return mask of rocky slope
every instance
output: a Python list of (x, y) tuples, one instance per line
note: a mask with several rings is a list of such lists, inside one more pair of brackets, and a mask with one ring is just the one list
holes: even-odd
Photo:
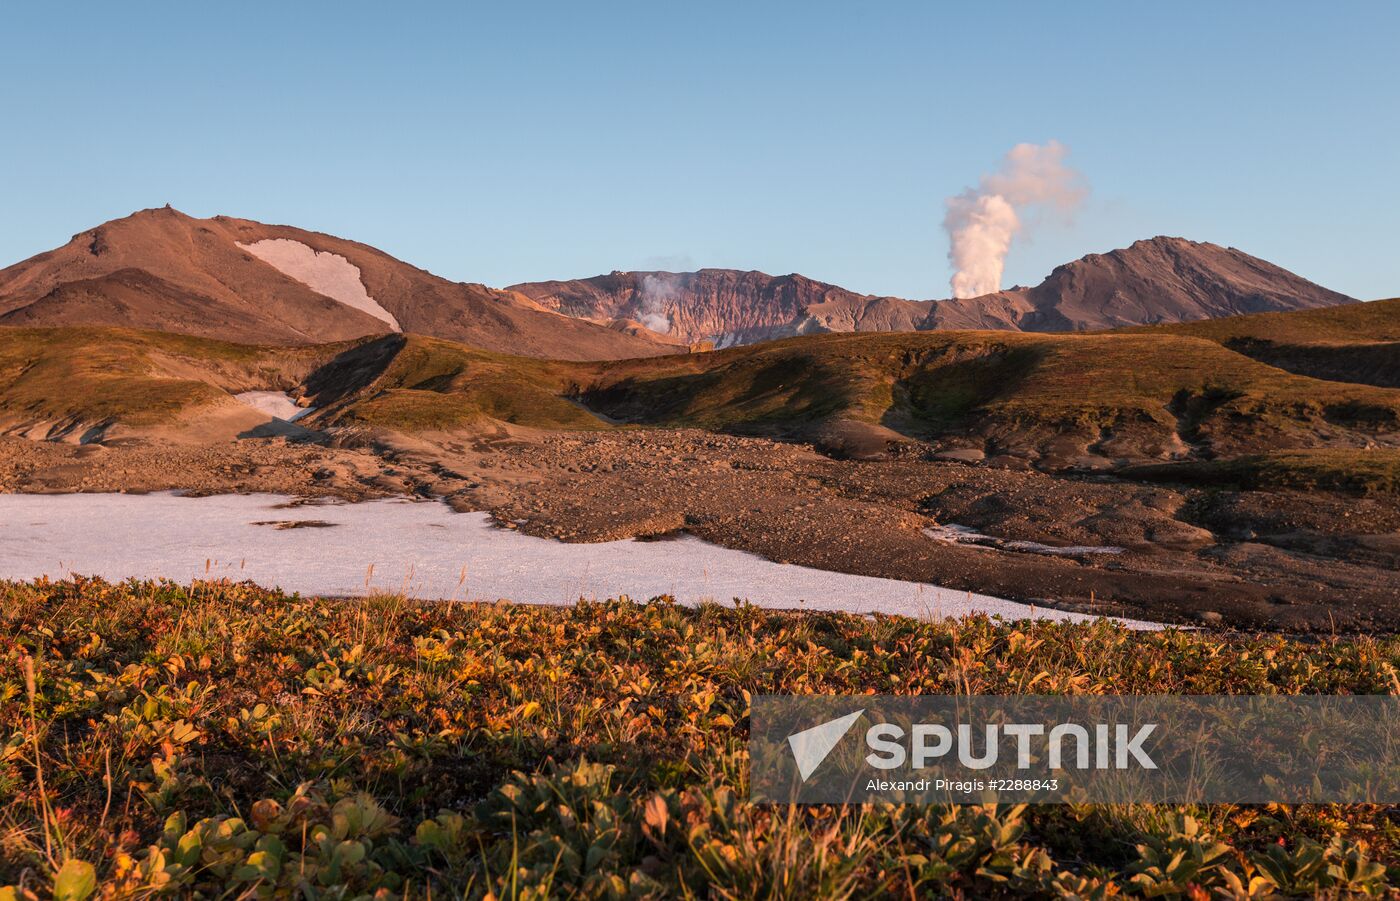
[(570, 316), (601, 322), (623, 318), (635, 320), (657, 331), (691, 342), (709, 340), (722, 347), (814, 332), (912, 330), (927, 314), (926, 305), (899, 299), (863, 295), (800, 275), (772, 276), (762, 272), (704, 268), (695, 272), (619, 272), (587, 279), (518, 284), (510, 288), (547, 308)]
[(645, 330), (612, 329), (545, 310), (519, 294), (442, 279), (363, 244), (295, 228), (224, 217), (197, 219), (169, 207), (141, 211), (82, 233), (63, 246), (0, 271), (0, 326), (109, 325), (142, 328), (258, 344), (310, 344), (396, 331), (433, 335), (505, 353), (575, 360), (625, 358), (676, 352), (677, 346)]
[(713, 269), (689, 273), (619, 272), (587, 279), (518, 284), (510, 288), (549, 309), (596, 322), (628, 317), (687, 341), (713, 340), (721, 346), (816, 332), (883, 331), (946, 329), (989, 329), (1046, 332), (1102, 329), (1130, 325), (1181, 322), (1258, 312), (1299, 310), (1354, 302), (1349, 297), (1321, 287), (1279, 267), (1232, 248), (1159, 236), (1107, 254), (1093, 254), (1055, 269), (1045, 281), (1033, 288), (1019, 287), (972, 299), (923, 301), (865, 295), (798, 275), (772, 276), (759, 272)]
[(1233, 248), (1169, 237), (1155, 237), (1106, 254), (1092, 254), (1057, 268), (1035, 288), (1018, 288), (966, 301), (953, 301), (937, 304), (926, 327), (962, 327), (959, 315), (953, 312), (965, 306), (981, 311), (994, 306), (1006, 310), (1011, 326), (1024, 331), (1096, 330), (1134, 325), (1184, 322), (1255, 313), (1292, 311), (1354, 303), (1352, 298), (1317, 285), (1271, 263)]

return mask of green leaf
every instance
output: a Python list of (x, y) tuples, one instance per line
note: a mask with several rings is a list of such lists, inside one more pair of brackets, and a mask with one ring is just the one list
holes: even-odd
[(68, 859), (55, 876), (53, 888), (53, 901), (83, 901), (93, 894), (96, 888), (96, 874), (92, 865), (77, 859)]
[(244, 865), (234, 870), (233, 878), (242, 881), (251, 881), (260, 880), (274, 883), (281, 871), (281, 860), (271, 852), (259, 851), (250, 855)]
[(177, 839), (185, 833), (187, 828), (187, 818), (183, 811), (177, 811), (168, 817), (163, 826), (163, 834), (166, 838), (173, 839)]
[(200, 857), (203, 847), (202, 837), (198, 831), (192, 830), (179, 837), (175, 847), (173, 857), (174, 861), (180, 865), (188, 867), (194, 865)]
[(419, 844), (436, 849), (441, 852), (445, 852), (447, 844), (447, 835), (438, 823), (432, 820), (425, 820), (419, 824), (416, 830), (416, 838)]

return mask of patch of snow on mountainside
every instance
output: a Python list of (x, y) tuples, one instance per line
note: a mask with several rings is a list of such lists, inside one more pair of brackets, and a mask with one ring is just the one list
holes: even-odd
[(311, 407), (300, 407), (285, 392), (271, 391), (249, 391), (234, 395), (235, 399), (267, 415), (290, 422), (294, 421), (314, 411)]
[(300, 242), (288, 239), (278, 238), (239, 245), (283, 273), (325, 296), (384, 321), (396, 332), (403, 331), (395, 317), (376, 302), (368, 293), (361, 279), (360, 269), (342, 256), (327, 252), (320, 252)]

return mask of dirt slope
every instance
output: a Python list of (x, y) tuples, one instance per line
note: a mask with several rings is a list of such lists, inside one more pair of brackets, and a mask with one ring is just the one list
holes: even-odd
[(497, 352), (555, 359), (615, 359), (672, 353), (685, 349), (651, 332), (638, 333), (603, 327), (545, 310), (520, 295), (475, 284), (452, 282), (401, 261), (367, 245), (321, 233), (227, 217), (212, 220), (227, 228), (237, 241), (247, 244), (272, 238), (299, 241), (319, 252), (337, 254), (359, 268), (366, 292), (395, 317), (405, 332), (430, 335)]
[[(678, 348), (644, 331), (633, 333), (605, 328), (545, 311), (511, 293), (444, 280), (365, 245), (299, 229), (228, 218), (196, 219), (168, 207), (142, 211), (81, 233), (65, 245), (0, 271), (0, 326), (104, 325), (143, 328), (260, 344), (309, 344), (343, 340), (390, 331), (395, 322), (405, 331), (433, 335), (489, 349), (522, 355), (574, 359), (609, 359), (675, 352)], [(315, 290), (249, 251), (248, 244), (277, 239), (299, 242), (316, 253), (307, 255), (324, 263), (357, 268), (363, 291), (392, 316), (376, 316)]]

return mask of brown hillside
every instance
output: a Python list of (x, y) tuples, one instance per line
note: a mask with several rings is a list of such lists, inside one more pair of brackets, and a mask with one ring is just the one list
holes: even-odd
[(1040, 332), (1097, 330), (1130, 325), (1192, 321), (1248, 313), (1297, 310), (1354, 303), (1353, 299), (1321, 287), (1279, 267), (1235, 249), (1160, 236), (1105, 254), (1093, 254), (1058, 268), (1038, 287), (1013, 289), (970, 299), (919, 301), (865, 295), (799, 275), (773, 276), (760, 272), (714, 269), (688, 273), (618, 272), (587, 279), (520, 284), (511, 288), (550, 308), (578, 318), (601, 321), (624, 316), (652, 324), (688, 341), (707, 339), (724, 346), (810, 333), (955, 329), (983, 329)]
[[(294, 228), (223, 217), (196, 219), (168, 207), (142, 211), (81, 233), (63, 246), (0, 271), (0, 326), (108, 325), (134, 327), (260, 344), (304, 344), (343, 340), (401, 329), (522, 355), (584, 360), (643, 356), (674, 352), (676, 347), (645, 333), (628, 334), (534, 308), (511, 293), (445, 280), (359, 243)], [(368, 312), (326, 294), (264, 260), (248, 246), (276, 238), (304, 245), (305, 254), (358, 282), (354, 289), (387, 312)]]

